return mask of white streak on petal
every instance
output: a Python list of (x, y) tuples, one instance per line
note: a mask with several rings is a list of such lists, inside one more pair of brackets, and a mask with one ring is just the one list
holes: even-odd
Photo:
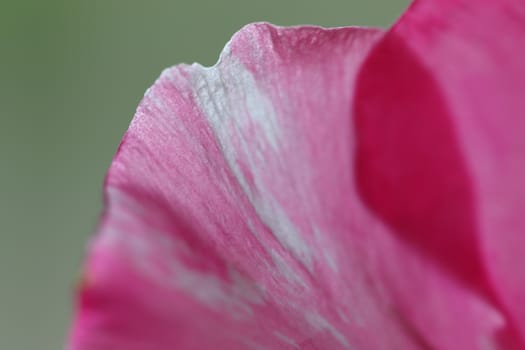
[(338, 265), (337, 265), (335, 253), (332, 248), (327, 242), (326, 239), (327, 235), (323, 235), (319, 229), (315, 226), (313, 226), (314, 237), (316, 241), (318, 246), (318, 250), (322, 252), (323, 257), (327, 264), (333, 272), (338, 273)]
[(273, 334), (279, 339), (285, 343), (292, 346), (297, 349), (301, 349), (300, 348), (296, 343), (294, 340), (278, 331), (274, 331)]
[(278, 279), (284, 278), (289, 286), (296, 292), (303, 291), (307, 288), (307, 284), (296, 271), (293, 270), (290, 266), (278, 253), (273, 250), (270, 250), (270, 255), (274, 264), (277, 269), (279, 273), (281, 278)]
[[(239, 62), (235, 58), (228, 56), (229, 62), (223, 67), (219, 64), (213, 67), (205, 68), (196, 64), (192, 66), (192, 75), (196, 102), (205, 115), (217, 138), (222, 151), (228, 164), (261, 220), (265, 223), (283, 246), (290, 250), (297, 259), (303, 263), (308, 270), (312, 271), (311, 253), (308, 244), (304, 241), (296, 228), (277, 201), (267, 189), (261, 176), (267, 168), (264, 157), (267, 152), (278, 153), (281, 140), (276, 113), (270, 100), (258, 87), (253, 75)], [(238, 164), (238, 159), (244, 159), (253, 176), (253, 189), (249, 184)], [(241, 146), (236, 146), (233, 142), (234, 138)], [(253, 132), (253, 127), (257, 127), (259, 132)], [(224, 54), (221, 59), (227, 59)]]
[(231, 283), (223, 280), (214, 275), (185, 265), (181, 256), (188, 256), (192, 254), (192, 250), (183, 242), (166, 233), (152, 230), (145, 234), (125, 226), (119, 227), (120, 223), (130, 222), (144, 211), (141, 205), (115, 188), (111, 188), (111, 201), (110, 205), (118, 207), (112, 212), (114, 224), (103, 230), (103, 234), (97, 237), (96, 248), (101, 249), (121, 252), (143, 276), (163, 287), (176, 289), (180, 290), (211, 309), (219, 311), (227, 310), (228, 315), (233, 319), (246, 319), (254, 316), (252, 305), (260, 305), (264, 303), (264, 297), (262, 291), (250, 281), (245, 279), (239, 272), (228, 266)]
[(306, 318), (307, 322), (315, 329), (321, 331), (327, 331), (342, 345), (346, 348), (351, 348), (347, 340), (339, 330), (338, 330), (323, 317), (316, 313), (307, 313)]
[(337, 313), (339, 317), (344, 323), (349, 324), (350, 322), (350, 321), (344, 312), (339, 308), (337, 309)]

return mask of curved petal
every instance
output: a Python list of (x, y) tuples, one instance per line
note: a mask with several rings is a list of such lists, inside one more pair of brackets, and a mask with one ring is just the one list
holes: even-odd
[[(364, 64), (357, 82), (354, 113), (358, 140), (356, 163), (358, 188), (370, 210), (388, 226), (393, 237), (408, 246), (456, 281), (448, 283), (466, 291), (466, 295), (444, 292), (445, 285), (435, 284), (427, 271), (415, 272), (407, 286), (406, 269), (392, 268), (387, 273), (394, 298), (411, 325), (436, 349), (521, 349), (525, 347), (525, 274), (522, 269), (525, 246), (525, 153), (525, 8), (522, 1), (419, 0), (415, 2), (404, 16), (374, 48)], [(463, 307), (474, 298), (487, 305), (474, 319)], [(415, 304), (414, 286), (427, 286)], [(378, 89), (392, 92), (378, 94)]]
[(354, 80), (362, 60), (382, 33), (376, 30), (353, 28), (323, 29), (314, 27), (278, 28), (264, 23), (248, 26), (234, 36), (217, 65), (208, 69), (198, 65), (179, 66), (166, 70), (144, 98), (110, 168), (106, 185), (106, 208), (98, 233), (91, 245), (71, 343), (74, 350), (137, 349), (421, 349), (423, 343), (396, 309), (382, 280), (382, 259), (395, 264), (406, 252), (365, 209), (355, 192), (353, 165), (354, 140), (351, 113)]

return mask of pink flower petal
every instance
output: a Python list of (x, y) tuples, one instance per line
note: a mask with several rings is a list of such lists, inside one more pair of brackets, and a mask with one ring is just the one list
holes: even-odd
[(248, 26), (234, 36), (215, 67), (179, 66), (166, 70), (144, 98), (112, 164), (106, 183), (106, 209), (98, 234), (91, 245), (72, 342), (74, 350), (127, 349), (318, 349), (385, 348), (390, 343), (409, 350), (413, 341), (392, 320), (387, 299), (376, 285), (375, 251), (367, 251), (374, 218), (368, 218), (353, 189), (351, 99), (356, 71), (372, 44), (382, 35), (379, 30), (354, 28), (324, 29), (313, 27), (277, 28), (264, 23)]
[[(437, 349), (523, 349), (525, 336), (525, 274), (522, 261), (525, 254), (525, 111), (525, 8), (522, 1), (429, 1), (422, 0), (416, 2), (400, 21), (373, 50), (363, 68), (358, 81), (355, 109), (358, 143), (357, 169), (359, 190), (372, 211), (384, 220), (396, 237), (432, 260), (437, 267), (457, 280), (457, 284), (482, 300), (498, 313), (486, 311), (478, 316), (478, 322), (467, 323), (468, 314), (454, 302), (459, 300), (436, 285), (429, 291), (424, 288), (414, 303), (414, 284), (425, 284), (433, 276), (413, 276), (407, 285), (405, 270), (392, 273), (394, 282), (391, 289), (410, 323)], [(492, 319), (492, 336), (484, 331), (482, 323), (488, 326)]]
[(166, 70), (144, 97), (107, 176), (105, 214), (90, 249), (71, 341), (71, 350), (141, 349), (371, 349), (519, 349), (525, 332), (525, 283), (517, 262), (525, 250), (525, 240), (518, 234), (525, 225), (518, 211), (525, 200), (523, 183), (525, 126), (523, 117), (524, 47), (516, 47), (525, 32), (518, 1), (481, 2), (420, 0), (386, 35), (377, 30), (353, 28), (324, 29), (312, 27), (278, 28), (265, 24), (250, 25), (234, 36), (215, 67), (180, 66)]

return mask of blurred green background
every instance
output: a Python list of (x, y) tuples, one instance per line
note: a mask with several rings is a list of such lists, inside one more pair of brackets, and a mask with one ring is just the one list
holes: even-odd
[(164, 68), (179, 62), (213, 64), (223, 46), (234, 32), (248, 22), (264, 20), (283, 25), (314, 24), (329, 26), (352, 25), (389, 26), (408, 5), (409, 0), (239, 1), (232, 0), (183, 2), (174, 1), (93, 0), (79, 1), (0, 1), (0, 302), (0, 350), (61, 349), (71, 315), (71, 297), (86, 243), (96, 224), (101, 205), (101, 188), (106, 169), (143, 93), (154, 81)]

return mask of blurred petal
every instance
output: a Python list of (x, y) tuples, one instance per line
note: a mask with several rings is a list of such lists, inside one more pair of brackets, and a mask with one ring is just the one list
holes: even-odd
[[(372, 212), (383, 220), (395, 238), (433, 263), (436, 269), (452, 277), (456, 282), (438, 284), (426, 270), (414, 271), (407, 282), (407, 269), (393, 266), (387, 274), (391, 279), (389, 291), (395, 295), (396, 303), (411, 325), (427, 340), (431, 349), (523, 349), (525, 334), (525, 274), (522, 269), (525, 252), (525, 113), (525, 8), (520, 0), (488, 1), (419, 0), (415, 2), (405, 15), (375, 47), (360, 72), (356, 90), (355, 116), (358, 154), (356, 161), (358, 188)], [(474, 319), (465, 307), (475, 299), (487, 306)], [(452, 285), (465, 291), (463, 296), (450, 289)], [(415, 303), (413, 296), (420, 289)]]

